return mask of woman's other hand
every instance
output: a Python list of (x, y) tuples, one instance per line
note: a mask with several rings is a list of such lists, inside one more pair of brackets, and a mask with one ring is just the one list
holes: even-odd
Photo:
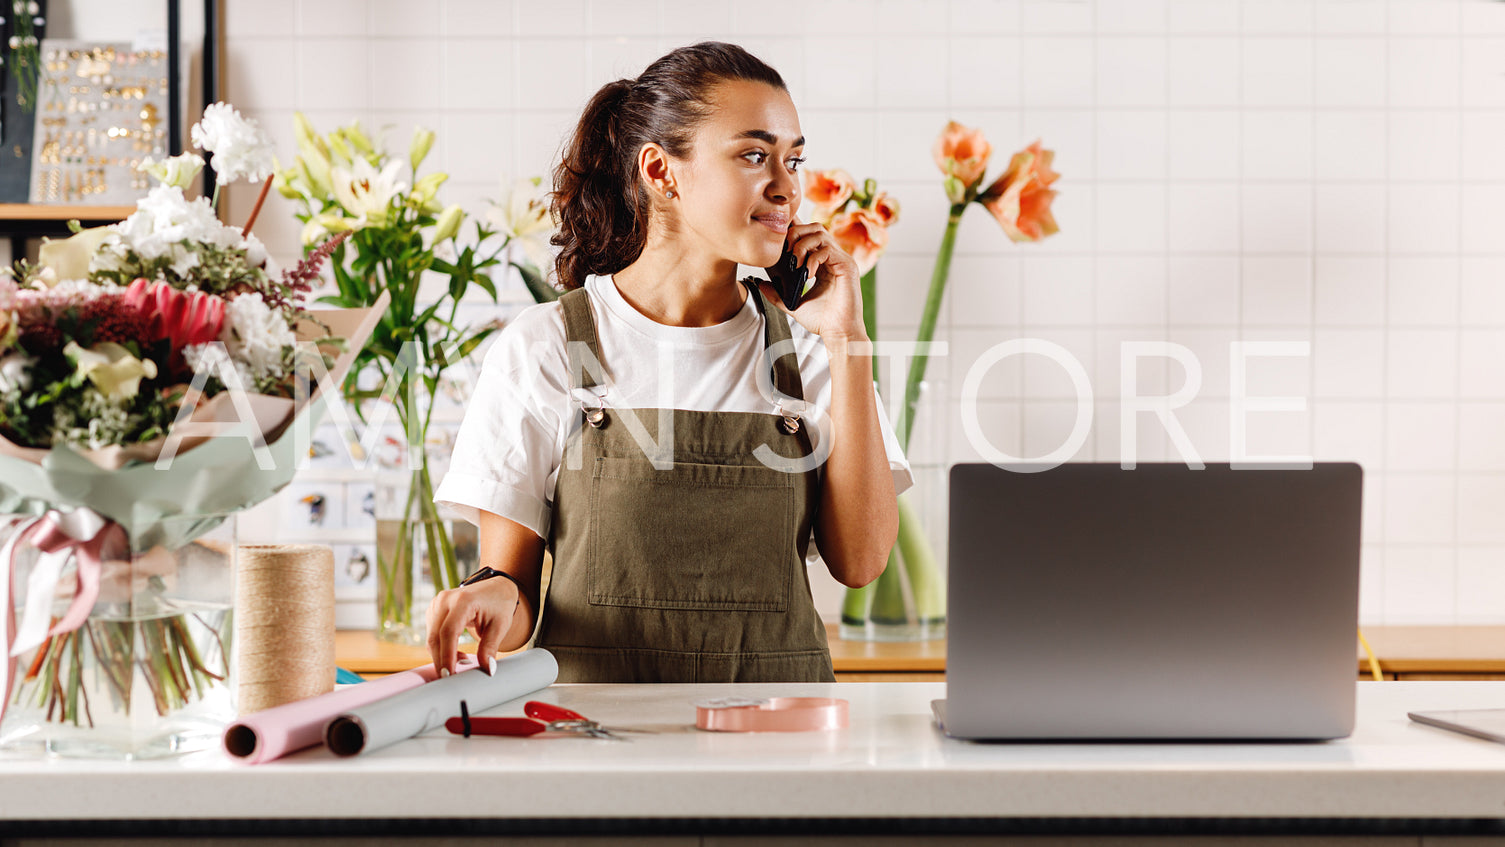
[(811, 332), (821, 336), (828, 343), (839, 340), (866, 340), (858, 265), (850, 255), (841, 249), (825, 226), (819, 223), (791, 223), (786, 238), (797, 260), (809, 270), (813, 284), (798, 308), (791, 312), (784, 308), (776, 291), (767, 283), (760, 283), (765, 296)]
[(482, 671), (489, 674), (494, 664), (496, 647), (511, 628), (519, 603), (520, 592), (512, 581), (496, 577), (458, 588), (441, 591), (431, 602), (427, 612), (428, 647), (441, 676), (447, 676), (456, 670), (458, 640), (462, 632), (469, 629), (475, 632), (478, 640), (476, 656)]
[(545, 541), (531, 530), (509, 519), (482, 510), (479, 525), (479, 556), (481, 563), (506, 572), (518, 581), (495, 576), (466, 586), (438, 592), (427, 610), (428, 647), (435, 666), (443, 676), (456, 671), (458, 639), (466, 629), (472, 630), (478, 639), (476, 656), (482, 670), (489, 674), (499, 651), (508, 652), (522, 648), (532, 636), (538, 604)]

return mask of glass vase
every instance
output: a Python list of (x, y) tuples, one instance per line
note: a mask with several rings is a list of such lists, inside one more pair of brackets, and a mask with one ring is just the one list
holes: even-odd
[[(224, 728), (234, 717), (232, 651), (236, 516), (229, 514), (165, 519), (131, 537), (121, 530), (100, 548), (100, 592), (86, 618), (75, 630), (55, 633), (17, 657), (8, 706), (0, 730), (0, 746), (7, 750), (72, 757), (146, 759), (182, 754), (218, 746)], [(12, 577), (17, 593), (12, 599), (18, 628), (26, 614), (30, 574), (42, 564), (43, 554), (27, 538), (14, 548)], [(72, 603), (79, 557), (75, 551), (66, 558), (50, 604), (51, 624), (56, 624)], [(11, 517), (1, 521), (0, 540), (7, 540), (31, 519)]]
[(928, 378), (921, 383), (915, 422), (906, 453), (914, 479), (914, 486), (899, 496), (900, 532), (883, 574), (865, 589), (847, 590), (839, 630), (842, 639), (869, 641), (922, 641), (946, 637), (946, 598), (945, 575), (947, 532), (947, 435), (951, 416), (943, 406), (947, 397), (944, 378)]
[(459, 581), (478, 567), (478, 538), (470, 523), (448, 518), (433, 501), (432, 464), (414, 470), (380, 473), (376, 481), (375, 502), (377, 571), (377, 638), (382, 641), (415, 647), (427, 643), (426, 610), (436, 592), (457, 586)]

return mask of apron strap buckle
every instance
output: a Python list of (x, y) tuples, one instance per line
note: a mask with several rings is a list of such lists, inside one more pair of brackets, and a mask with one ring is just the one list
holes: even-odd
[(604, 407), (601, 406), (589, 407), (582, 403), (581, 407), (587, 422), (593, 427), (599, 429), (605, 426), (606, 419)]

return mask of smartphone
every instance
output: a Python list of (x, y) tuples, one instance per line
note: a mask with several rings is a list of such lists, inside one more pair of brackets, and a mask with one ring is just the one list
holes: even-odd
[(798, 307), (804, 295), (808, 276), (808, 269), (801, 265), (787, 243), (782, 254), (776, 264), (765, 269), (773, 286), (778, 291), (784, 307), (792, 312)]

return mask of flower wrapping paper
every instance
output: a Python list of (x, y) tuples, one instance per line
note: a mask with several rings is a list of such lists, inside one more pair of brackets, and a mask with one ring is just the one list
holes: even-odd
[[(168, 467), (158, 468), (158, 461), (173, 435), (136, 445), (80, 451), (64, 444), (48, 449), (22, 447), (0, 436), (0, 513), (40, 515), (51, 509), (89, 508), (123, 526), (138, 551), (160, 543), (171, 548), (192, 538), (165, 538), (163, 520), (197, 515), (220, 516), (255, 506), (288, 484), (308, 451), (312, 432), (326, 409), (328, 391), (336, 391), (387, 305), (386, 295), (370, 308), (322, 310), (313, 313), (327, 328), (305, 320), (296, 332), (300, 343), (343, 337), (347, 346), (303, 401), (256, 394), (243, 395), (254, 417), (248, 430), (228, 391), (200, 404), (192, 414), (193, 433), (180, 438)], [(205, 532), (219, 520), (197, 529)]]

